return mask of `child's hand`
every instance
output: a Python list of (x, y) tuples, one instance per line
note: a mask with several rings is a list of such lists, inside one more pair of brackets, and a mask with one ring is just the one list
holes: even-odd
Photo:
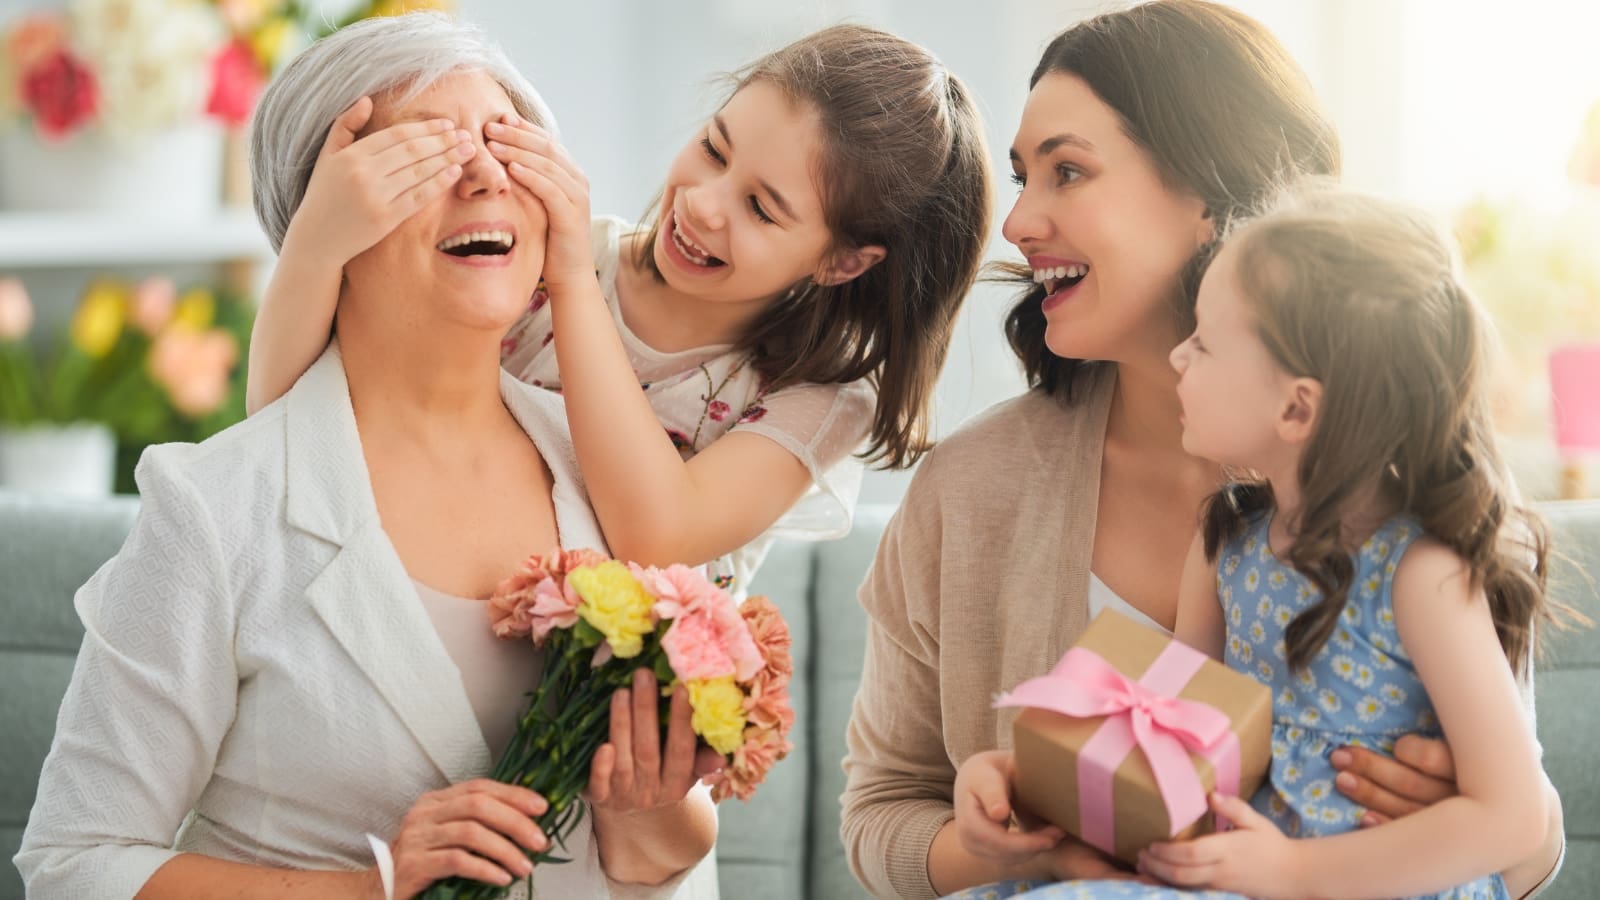
[(412, 214), (432, 202), (460, 178), (463, 164), (477, 152), (470, 134), (444, 119), (396, 124), (356, 140), (356, 136), (372, 117), (373, 100), (364, 96), (338, 117), (330, 129), (312, 173), (304, 198), (291, 221), (286, 242), (292, 239), (308, 252), (320, 254), (329, 266), (342, 268), (348, 261), (379, 242)]
[(997, 750), (974, 754), (959, 768), (954, 785), (954, 804), (957, 833), (964, 848), (975, 856), (1010, 866), (1018, 866), (1057, 846), (1065, 835), (1059, 827), (1051, 826), (1029, 832), (1014, 830), (1010, 826), (1013, 809), (1011, 791), (1014, 769), (1014, 756), (1008, 751)]
[(512, 178), (533, 193), (544, 205), (549, 220), (544, 275), (553, 299), (560, 294), (562, 285), (593, 280), (595, 268), (591, 239), (589, 181), (564, 148), (544, 129), (509, 114), (500, 122), (488, 124), (485, 129), (489, 152), (507, 167)]
[(1299, 842), (1284, 836), (1276, 826), (1240, 798), (1214, 793), (1210, 797), (1212, 810), (1234, 823), (1234, 830), (1207, 835), (1185, 842), (1154, 844), (1140, 854), (1139, 871), (1176, 886), (1231, 891), (1258, 898), (1301, 897), (1309, 893), (1300, 886)]

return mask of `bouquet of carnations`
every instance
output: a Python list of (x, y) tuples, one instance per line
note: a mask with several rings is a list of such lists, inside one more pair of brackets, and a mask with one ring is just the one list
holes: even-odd
[[(582, 793), (597, 749), (608, 740), (611, 696), (629, 685), (637, 668), (650, 667), (667, 696), (678, 683), (685, 685), (692, 709), (691, 727), (703, 742), (729, 759), (712, 797), (749, 799), (769, 769), (792, 748), (787, 736), (795, 720), (787, 689), (792, 673), (789, 628), (776, 607), (765, 597), (752, 597), (740, 604), (697, 570), (681, 565), (648, 568), (611, 559), (591, 550), (555, 551), (527, 559), (513, 576), (501, 584), (488, 604), (492, 630), (503, 639), (529, 639), (544, 653), (542, 674), (510, 745), (490, 777), (529, 788), (545, 797), (549, 809), (534, 821), (551, 840), (550, 850), (527, 854), (533, 863), (560, 862), (555, 851), (583, 818)], [(508, 888), (457, 878), (436, 882), (422, 896), (428, 900), (500, 898)]]

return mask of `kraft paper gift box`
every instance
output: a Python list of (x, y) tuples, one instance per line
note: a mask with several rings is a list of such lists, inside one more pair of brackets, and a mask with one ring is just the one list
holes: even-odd
[(1270, 760), (1271, 696), (1268, 687), (1149, 627), (1109, 610), (1101, 613), (1048, 676), (1032, 679), (997, 701), (998, 706), (1026, 706), (1014, 723), (1015, 787), (1019, 807), (1052, 823), (1132, 865), (1139, 851), (1154, 842), (1195, 837), (1215, 828), (1206, 798), (1213, 789), (1249, 798), (1264, 780)]

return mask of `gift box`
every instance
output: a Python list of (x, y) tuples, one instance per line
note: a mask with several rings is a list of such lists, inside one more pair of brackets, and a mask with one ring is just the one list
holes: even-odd
[(1270, 760), (1271, 696), (1268, 687), (1149, 627), (1109, 610), (1102, 612), (1049, 674), (1023, 683), (995, 705), (1025, 707), (1013, 725), (1018, 808), (1054, 823), (1087, 843), (1130, 863), (1151, 843), (1198, 836), (1216, 828), (1206, 797), (1215, 790), (1248, 798), (1264, 780)]

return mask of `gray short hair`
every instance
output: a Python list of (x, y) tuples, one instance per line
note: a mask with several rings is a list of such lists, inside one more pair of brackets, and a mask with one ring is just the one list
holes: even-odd
[(399, 101), (405, 102), (454, 71), (471, 70), (486, 72), (507, 92), (518, 115), (554, 132), (555, 120), (528, 80), (517, 71), (503, 51), (478, 28), (435, 12), (419, 12), (395, 17), (380, 17), (359, 21), (319, 40), (297, 56), (271, 83), (259, 101), (251, 127), (250, 156), (253, 201), (257, 216), (275, 251), (279, 250), (291, 219), (302, 200), (321, 147), (335, 118), (361, 97), (403, 88)]

